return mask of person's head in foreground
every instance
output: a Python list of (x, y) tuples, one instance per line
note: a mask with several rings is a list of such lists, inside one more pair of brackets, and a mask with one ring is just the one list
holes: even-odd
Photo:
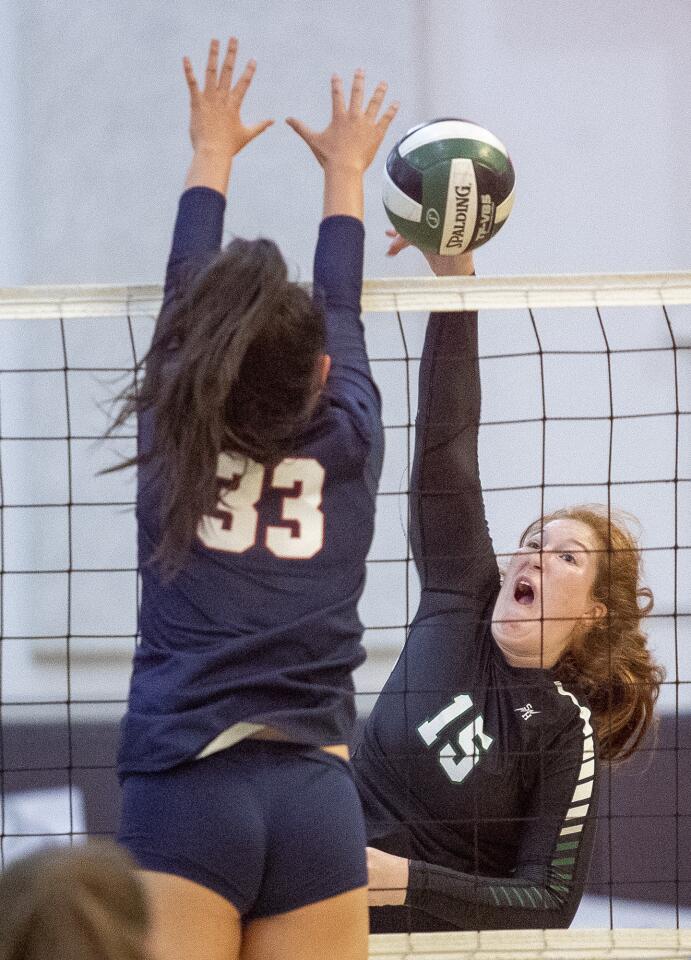
[(602, 758), (622, 760), (634, 751), (650, 725), (664, 670), (653, 661), (640, 621), (653, 609), (652, 592), (641, 584), (641, 553), (622, 516), (603, 507), (588, 505), (558, 510), (532, 523), (521, 536), (519, 549), (508, 563), (492, 617), (492, 635), (509, 663), (515, 666), (552, 668), (557, 679), (578, 686), (588, 698)]
[(70, 847), (50, 847), (12, 863), (0, 877), (0, 960), (148, 960), (145, 946), (148, 924), (148, 914), (143, 892), (129, 856), (113, 844), (104, 842)]

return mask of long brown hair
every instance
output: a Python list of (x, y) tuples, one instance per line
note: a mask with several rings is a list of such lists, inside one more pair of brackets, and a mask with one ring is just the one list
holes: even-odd
[(149, 920), (144, 893), (128, 855), (112, 843), (100, 842), (71, 848), (54, 846), (12, 863), (0, 878), (0, 960), (145, 960), (149, 956), (145, 947)]
[(152, 462), (162, 483), (161, 538), (152, 558), (168, 578), (179, 570), (191, 545), (200, 518), (217, 506), (216, 476), (218, 457), (222, 451), (244, 454), (263, 464), (275, 463), (291, 452), (295, 434), (311, 412), (318, 389), (318, 359), (325, 347), (324, 313), (298, 284), (288, 281), (285, 261), (273, 241), (235, 239), (195, 281), (159, 328), (147, 354), (130, 387), (120, 396), (121, 406), (110, 433), (134, 415), (153, 414), (153, 448), (110, 469)]
[(531, 524), (521, 536), (521, 545), (538, 529), (556, 519), (572, 519), (586, 524), (594, 533), (599, 544), (596, 573), (591, 596), (606, 607), (606, 615), (590, 622), (585, 631), (578, 631), (554, 668), (555, 677), (564, 683), (579, 688), (588, 699), (601, 757), (611, 761), (622, 761), (634, 752), (653, 722), (653, 709), (666, 673), (653, 659), (647, 645), (647, 636), (641, 629), (641, 620), (653, 610), (652, 590), (641, 584), (641, 553), (634, 535), (628, 528), (626, 515), (603, 506), (587, 504), (557, 510)]

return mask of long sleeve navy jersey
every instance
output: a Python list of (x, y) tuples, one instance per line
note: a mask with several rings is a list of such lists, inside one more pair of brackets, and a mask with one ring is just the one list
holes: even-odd
[(548, 670), (515, 668), (507, 664), (491, 633), (491, 617), (501, 580), (486, 521), (478, 465), (480, 382), (476, 313), (431, 315), (421, 365), (415, 451), (410, 496), (412, 549), (421, 582), (421, 600), (402, 653), (369, 718), (353, 764), (365, 812), (369, 845), (410, 859), (409, 885), (404, 906), (371, 909), (372, 932), (569, 926), (580, 899), (591, 854), (596, 804), (597, 762), (588, 706), (579, 694), (565, 689)]
[[(201, 520), (185, 567), (168, 583), (148, 561), (160, 537), (160, 482), (155, 463), (143, 463), (138, 470), (137, 517), (141, 576), (140, 641), (135, 653), (128, 708), (123, 724), (118, 772), (158, 771), (198, 756), (234, 724), (271, 725), (293, 740), (318, 746), (349, 741), (354, 717), (352, 671), (364, 658), (357, 604), (364, 585), (366, 556), (372, 539), (376, 489), (382, 465), (383, 439), (379, 394), (371, 376), (360, 317), (364, 228), (356, 218), (337, 216), (322, 221), (315, 255), (314, 292), (324, 306), (331, 368), (317, 411), (295, 441), (294, 453), (271, 469), (229, 452), (219, 455), (217, 510)], [(157, 331), (170, 320), (176, 301), (220, 252), (225, 198), (207, 187), (185, 191), (180, 201)], [(139, 419), (139, 452), (152, 448), (153, 415), (148, 410)]]

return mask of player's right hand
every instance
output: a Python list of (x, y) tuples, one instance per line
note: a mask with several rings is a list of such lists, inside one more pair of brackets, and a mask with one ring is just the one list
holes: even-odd
[(332, 116), (329, 125), (321, 132), (314, 131), (301, 121), (291, 117), (286, 119), (287, 124), (305, 141), (322, 167), (337, 166), (362, 174), (369, 167), (398, 109), (398, 103), (391, 103), (378, 119), (388, 85), (383, 81), (377, 85), (366, 108), (362, 110), (365, 81), (364, 71), (360, 69), (355, 72), (348, 108), (345, 104), (341, 78), (334, 74), (331, 81), (332, 103)]
[(215, 39), (211, 40), (203, 90), (198, 86), (189, 57), (183, 57), (184, 71), (190, 94), (190, 136), (195, 153), (205, 151), (231, 158), (272, 124), (274, 120), (266, 120), (246, 127), (239, 116), (244, 98), (251, 84), (256, 67), (255, 60), (249, 60), (236, 84), (232, 86), (232, 80), (238, 46), (238, 39), (231, 36), (219, 75), (218, 70), (219, 42)]
[[(420, 250), (436, 276), (471, 276), (474, 272), (474, 264), (472, 252), (463, 253), (450, 256), (444, 256), (428, 250)], [(392, 240), (387, 250), (387, 256), (396, 256), (404, 249), (414, 245), (402, 236), (394, 229), (388, 229), (385, 234)]]

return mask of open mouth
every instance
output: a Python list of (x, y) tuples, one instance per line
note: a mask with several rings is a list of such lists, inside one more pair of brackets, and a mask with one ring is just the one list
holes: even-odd
[(514, 592), (514, 597), (515, 601), (521, 604), (528, 605), (532, 604), (534, 600), (534, 591), (532, 586), (526, 579), (519, 579), (516, 584)]

